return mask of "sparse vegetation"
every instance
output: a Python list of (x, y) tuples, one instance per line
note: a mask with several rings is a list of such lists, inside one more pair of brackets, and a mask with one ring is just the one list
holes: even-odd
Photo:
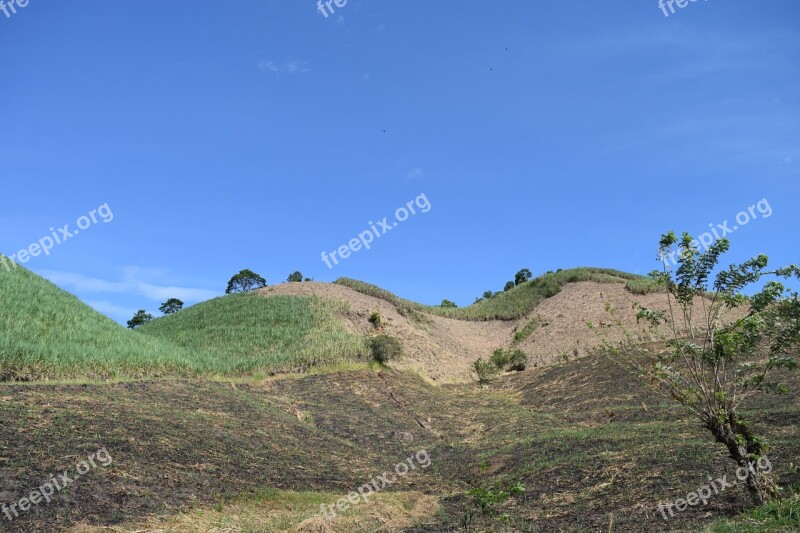
[(458, 306), (456, 303), (446, 299), (444, 299), (440, 305), (440, 307), (445, 308), (457, 308)]
[(548, 326), (548, 322), (540, 316), (536, 315), (525, 324), (522, 328), (515, 331), (512, 344), (518, 344), (523, 342), (533, 334), (538, 328)]
[(346, 286), (361, 293), (385, 300), (395, 305), (400, 313), (424, 322), (424, 313), (458, 319), (479, 321), (488, 320), (517, 320), (530, 314), (541, 301), (558, 293), (565, 284), (590, 280), (599, 283), (617, 283), (625, 285), (629, 282), (639, 282), (633, 287), (654, 287), (650, 292), (657, 290), (657, 284), (651, 279), (611, 269), (591, 268), (576, 268), (549, 273), (517, 286), (512, 290), (492, 294), (490, 298), (477, 298), (475, 303), (467, 307), (455, 308), (436, 306), (426, 306), (398, 297), (390, 292), (370, 284), (347, 278), (339, 278), (335, 283)]
[(303, 276), (301, 272), (297, 271), (296, 271), (291, 274), (287, 277), (287, 282), (302, 282), (303, 280)]

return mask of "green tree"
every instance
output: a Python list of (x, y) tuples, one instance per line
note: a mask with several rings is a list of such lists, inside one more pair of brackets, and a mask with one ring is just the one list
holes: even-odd
[(532, 272), (526, 268), (516, 272), (514, 282), (517, 286), (528, 281), (532, 278)]
[(287, 277), (287, 282), (302, 282), (303, 280), (303, 276), (300, 271), (296, 271), (291, 274)]
[(494, 293), (490, 290), (488, 290), (484, 292), (482, 296), (483, 299), (489, 299), (493, 297), (494, 295)]
[[(659, 392), (681, 404), (695, 416), (746, 474), (747, 489), (756, 505), (779, 497), (779, 491), (769, 472), (750, 466), (766, 456), (767, 447), (746, 422), (740, 410), (743, 401), (755, 394), (771, 391), (785, 392), (785, 386), (771, 378), (777, 369), (797, 369), (797, 351), (800, 346), (800, 301), (797, 293), (786, 288), (778, 279), (800, 278), (800, 267), (794, 265), (769, 271), (767, 256), (761, 255), (737, 265), (732, 265), (712, 276), (721, 255), (729, 250), (728, 239), (720, 239), (701, 254), (690, 235), (684, 233), (680, 241), (672, 231), (662, 236), (660, 243), (661, 258), (669, 256), (671, 248), (678, 243), (678, 266), (673, 272), (664, 261), (663, 270), (650, 273), (666, 290), (668, 312), (639, 306), (636, 319), (648, 323), (657, 335), (666, 329), (667, 353), (655, 354), (633, 340), (633, 336), (622, 328), (628, 341), (624, 346), (613, 345), (591, 324), (605, 344), (608, 356), (624, 367), (640, 375)], [(738, 308), (739, 319), (724, 320), (721, 312)], [(745, 296), (746, 288), (761, 285), (750, 298)], [(610, 313), (616, 312), (607, 304)], [(758, 413), (750, 411), (755, 418)]]
[(251, 270), (245, 269), (233, 276), (229, 281), (225, 292), (228, 294), (239, 292), (246, 292), (257, 289), (262, 288), (266, 286), (266, 280), (262, 277)]
[(159, 311), (165, 315), (169, 315), (174, 313), (182, 309), (185, 303), (179, 299), (175, 298), (170, 298), (159, 307)]
[(505, 284), (504, 288), (504, 292), (506, 292), (512, 289), (516, 286), (515, 282), (511, 281), (509, 281)]
[(457, 308), (458, 306), (457, 304), (449, 300), (445, 299), (441, 301), (440, 307), (445, 308)]
[(142, 325), (154, 319), (152, 315), (146, 312), (146, 310), (138, 310), (134, 315), (131, 320), (127, 321), (127, 327), (131, 329), (136, 329)]

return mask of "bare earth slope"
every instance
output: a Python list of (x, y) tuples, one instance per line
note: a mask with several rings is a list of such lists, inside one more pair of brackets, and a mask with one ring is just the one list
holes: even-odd
[(266, 288), (261, 291), (266, 296), (283, 295), (316, 296), (349, 302), (349, 312), (342, 317), (349, 331), (365, 334), (376, 331), (368, 319), (373, 312), (379, 312), (386, 323), (381, 332), (399, 339), (404, 349), (404, 358), (395, 366), (420, 370), (438, 383), (457, 382), (469, 380), (469, 366), (475, 359), (489, 355), (494, 350), (508, 345), (514, 326), (514, 322), (470, 322), (426, 315), (423, 321), (400, 315), (394, 305), (384, 300), (365, 295), (342, 285), (311, 282), (283, 284)]
[[(287, 283), (266, 288), (261, 291), (265, 296), (282, 295), (314, 296), (344, 301), (349, 304), (349, 310), (342, 318), (350, 331), (365, 334), (376, 332), (368, 317), (378, 311), (386, 323), (381, 332), (399, 339), (403, 345), (405, 357), (394, 366), (419, 370), (437, 383), (463, 382), (470, 379), (470, 364), (479, 357), (488, 357), (497, 348), (517, 347), (528, 353), (530, 367), (547, 365), (589, 354), (602, 343), (586, 323), (593, 322), (611, 342), (618, 342), (624, 337), (620, 328), (612, 325), (615, 319), (606, 311), (606, 303), (610, 303), (629, 332), (643, 340), (650, 340), (644, 326), (636, 323), (634, 306), (637, 302), (648, 307), (666, 309), (666, 294), (633, 295), (621, 284), (611, 283), (581, 282), (568, 284), (557, 294), (545, 300), (528, 316), (518, 321), (474, 321), (458, 320), (423, 314), (421, 318), (401, 315), (394, 305), (385, 300), (366, 295), (341, 285), (312, 282)], [(514, 331), (521, 331), (531, 320), (536, 324), (531, 334), (519, 342), (514, 344)]]

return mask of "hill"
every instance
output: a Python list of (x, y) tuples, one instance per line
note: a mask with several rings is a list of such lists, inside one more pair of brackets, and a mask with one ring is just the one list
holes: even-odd
[(228, 295), (195, 305), (171, 315), (160, 318), (142, 326), (139, 330), (143, 336), (173, 343), (193, 353), (213, 355), (213, 363), (202, 370), (215, 374), (235, 375), (274, 370), (301, 371), (314, 367), (368, 359), (368, 349), (364, 337), (347, 331), (337, 317), (348, 310), (348, 302), (302, 296), (287, 296), (265, 297), (257, 292)]
[[(631, 283), (644, 284), (640, 277), (603, 269), (577, 269), (548, 274), (464, 309), (444, 309), (410, 302), (371, 285), (353, 280), (339, 280), (336, 284), (292, 283), (268, 287), (258, 293), (231, 295), (204, 302), (146, 324), (137, 331), (128, 331), (42, 278), (21, 267), (0, 276), (0, 303), (6, 310), (0, 330), (0, 380), (87, 379), (122, 379), (173, 376), (244, 376), (261, 373), (306, 371), (311, 368), (368, 361), (367, 338), (380, 332), (399, 338), (406, 354), (399, 367), (414, 369), (441, 383), (470, 380), (469, 366), (476, 358), (489, 356), (495, 349), (516, 346), (528, 352), (534, 364), (548, 364), (561, 358), (585, 354), (598, 344), (584, 323), (602, 310), (602, 298), (612, 295), (620, 306), (629, 304)], [(569, 301), (580, 301), (583, 309), (591, 308), (593, 313), (564, 312), (573, 308)], [(376, 311), (384, 320), (379, 329), (368, 320)], [(536, 310), (550, 299), (554, 304)]]
[(84, 304), (77, 298), (21, 266), (10, 271), (0, 270), (0, 306), (3, 310), (0, 320), (0, 381), (70, 378), (80, 376), (93, 379), (108, 379), (120, 376), (136, 377), (183, 374), (189, 371), (200, 363), (195, 355), (160, 339), (143, 336), (128, 330)]

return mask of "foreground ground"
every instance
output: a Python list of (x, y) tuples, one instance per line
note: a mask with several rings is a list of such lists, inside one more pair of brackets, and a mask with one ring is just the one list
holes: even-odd
[[(436, 386), (413, 374), (364, 368), (329, 374), (253, 382), (161, 381), (92, 385), (3, 385), (0, 389), (0, 503), (12, 503), (103, 447), (114, 462), (98, 465), (52, 498), (9, 522), (1, 515), (2, 527), (10, 531), (504, 531), (692, 531), (736, 515), (750, 505), (745, 493), (737, 486), (666, 521), (658, 514), (657, 503), (684, 497), (713, 478), (735, 472), (725, 455), (684, 412), (643, 391), (637, 381), (598, 356), (505, 377), (484, 389), (471, 384)], [(769, 415), (754, 425), (771, 443), (769, 456), (781, 483), (788, 489), (800, 483), (800, 411), (796, 382), (790, 395), (747, 406), (765, 410)], [(409, 458), (425, 451), (431, 463), (398, 476), (377, 495), (328, 521), (320, 515), (320, 505), (333, 503)], [(494, 494), (519, 482), (526, 491), (494, 506), (494, 516), (483, 511), (469, 489), (483, 488)], [(800, 529), (800, 518), (796, 518), (775, 531)]]

